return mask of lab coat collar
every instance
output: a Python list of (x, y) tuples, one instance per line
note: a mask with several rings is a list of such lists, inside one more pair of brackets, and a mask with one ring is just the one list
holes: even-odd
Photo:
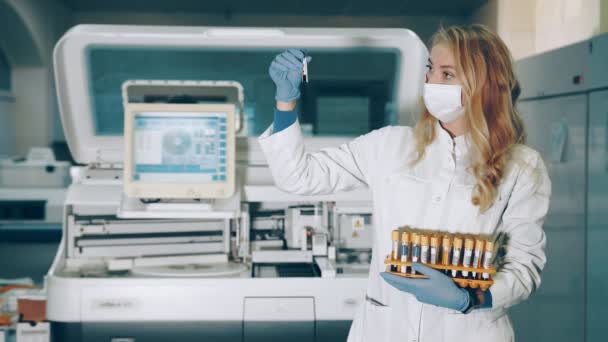
[(452, 138), (449, 132), (442, 127), (438, 120), (436, 123), (436, 128), (437, 138), (442, 146), (445, 146), (449, 151), (457, 156), (463, 156), (467, 154), (470, 148), (470, 144), (469, 140), (466, 136), (466, 134), (460, 135), (456, 137)]

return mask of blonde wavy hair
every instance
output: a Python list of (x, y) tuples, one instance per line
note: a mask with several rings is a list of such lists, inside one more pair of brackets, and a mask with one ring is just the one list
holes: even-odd
[[(494, 33), (482, 25), (472, 25), (470, 26), (453, 26), (441, 29), (432, 36), (432, 46), (443, 44), (450, 48), (454, 56), (456, 73), (462, 85), (463, 97), (463, 104), (465, 108), (466, 137), (471, 142), (472, 162), (470, 169), (476, 179), (476, 183), (471, 202), (479, 207), (482, 212), (491, 207), (497, 195), (497, 189), (504, 175), (512, 146), (525, 143), (525, 131), (523, 122), (514, 105), (520, 94), (520, 85), (514, 74), (511, 54), (502, 40)], [(414, 164), (422, 160), (426, 148), (436, 137), (435, 129), (437, 120), (425, 108), (414, 129), (416, 144)]]

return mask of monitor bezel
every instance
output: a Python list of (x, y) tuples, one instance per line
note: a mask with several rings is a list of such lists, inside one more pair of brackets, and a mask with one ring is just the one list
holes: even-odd
[[(124, 105), (124, 141), (123, 186), (125, 194), (129, 197), (148, 199), (223, 199), (231, 197), (235, 190), (235, 158), (236, 152), (235, 147), (236, 143), (235, 118), (236, 106), (232, 104), (178, 104), (156, 103), (133, 103)], [(169, 113), (178, 113), (182, 112), (193, 113), (207, 113), (222, 112), (226, 113), (226, 151), (227, 155), (226, 162), (226, 181), (214, 183), (178, 183), (133, 181), (133, 171), (134, 155), (133, 151), (134, 137), (134, 119), (138, 113), (154, 112)]]

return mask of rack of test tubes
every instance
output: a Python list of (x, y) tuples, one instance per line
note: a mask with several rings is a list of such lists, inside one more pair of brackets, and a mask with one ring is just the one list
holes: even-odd
[(479, 236), (459, 234), (453, 234), (413, 229), (408, 227), (399, 229), (392, 231), (392, 246), (391, 255), (386, 257), (387, 272), (404, 277), (415, 278), (425, 278), (424, 274), (419, 274), (411, 267), (412, 263), (420, 263), (443, 272), (450, 277), (461, 287), (479, 288), (485, 292), (493, 283), (492, 277), (497, 271), (493, 264), (494, 244), (490, 239)]

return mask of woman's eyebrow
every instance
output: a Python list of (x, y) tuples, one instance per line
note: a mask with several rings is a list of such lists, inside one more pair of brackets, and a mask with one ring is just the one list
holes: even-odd
[[(454, 66), (450, 65), (441, 65), (440, 68), (448, 69), (452, 69), (455, 70)], [(433, 65), (432, 60), (429, 58), (427, 59), (429, 64), (432, 65)]]

